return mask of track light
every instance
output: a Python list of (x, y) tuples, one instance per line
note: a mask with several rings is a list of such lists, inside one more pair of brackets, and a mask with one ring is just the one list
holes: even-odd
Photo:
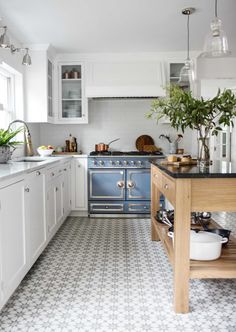
[(17, 48), (12, 44), (10, 44), (10, 40), (7, 34), (7, 26), (0, 26), (0, 29), (3, 29), (3, 32), (1, 36), (0, 37), (0, 48), (9, 49), (10, 49), (11, 53), (14, 54), (17, 52), (23, 51), (26, 52), (24, 56), (23, 57), (22, 64), (25, 65), (31, 65), (32, 62), (29, 53), (29, 49), (27, 48)]

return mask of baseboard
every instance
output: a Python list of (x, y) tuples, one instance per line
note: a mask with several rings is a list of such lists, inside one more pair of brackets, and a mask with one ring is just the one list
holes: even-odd
[(88, 211), (79, 211), (73, 210), (75, 211), (71, 211), (69, 215), (69, 216), (74, 217), (78, 216), (83, 217), (87, 217), (88, 215)]

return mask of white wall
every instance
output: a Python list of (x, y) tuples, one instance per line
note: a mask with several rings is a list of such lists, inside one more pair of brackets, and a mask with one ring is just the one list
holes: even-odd
[[(145, 134), (152, 136), (156, 145), (163, 147), (166, 152), (168, 151), (168, 143), (158, 138), (161, 133), (168, 134), (172, 133), (174, 138), (177, 133), (166, 124), (161, 124), (157, 125), (154, 120), (149, 120), (145, 118), (145, 114), (150, 108), (151, 100), (133, 100), (122, 99), (118, 100), (91, 100), (89, 104), (89, 125), (62, 125), (40, 124), (40, 145), (46, 145), (50, 144), (56, 146), (63, 146), (70, 133), (78, 139), (79, 147), (84, 153), (88, 153), (94, 150), (94, 144), (102, 142), (107, 143), (113, 139), (120, 138), (120, 141), (114, 143), (110, 148), (117, 150), (135, 150), (135, 142), (138, 136)], [(178, 146), (183, 148), (188, 152), (196, 153), (196, 142), (192, 135), (192, 131), (187, 131), (184, 136), (184, 141)]]

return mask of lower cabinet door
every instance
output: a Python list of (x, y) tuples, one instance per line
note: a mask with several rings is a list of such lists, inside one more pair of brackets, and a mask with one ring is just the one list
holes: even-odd
[(129, 169), (131, 170), (127, 170), (127, 178), (126, 182), (127, 194), (127, 199), (130, 200), (150, 200), (150, 169)]
[(44, 245), (46, 241), (46, 227), (45, 212), (44, 175), (41, 171), (36, 171), (28, 175), (25, 184), (25, 211), (27, 231), (27, 250), (30, 264), (32, 265), (41, 253)]
[(54, 184), (54, 180), (49, 186), (47, 190), (46, 201), (46, 216), (47, 232), (49, 236), (53, 233), (56, 226), (56, 193)]
[(1, 295), (0, 308), (4, 305), (10, 296), (17, 287), (23, 278), (27, 270), (25, 234), (24, 202), (24, 181), (19, 181), (0, 190), (0, 263)]
[(63, 177), (61, 174), (56, 180), (55, 187), (56, 211), (56, 222), (57, 224), (61, 222), (63, 218), (64, 213), (63, 208)]

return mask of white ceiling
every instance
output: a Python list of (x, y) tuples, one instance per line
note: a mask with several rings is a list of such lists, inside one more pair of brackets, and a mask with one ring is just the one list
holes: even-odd
[[(124, 52), (175, 51), (184, 50), (186, 46), (186, 18), (181, 13), (181, 9), (190, 6), (196, 8), (196, 12), (190, 17), (190, 31), (191, 41), (190, 49), (195, 50), (202, 50), (204, 37), (209, 30), (209, 23), (214, 14), (214, 0), (194, 0), (190, 1), (184, 0), (43, 0), (39, 1), (29, 0), (0, 0), (0, 16), (8, 26), (11, 33), (20, 41), (24, 43), (50, 43), (60, 52)], [(224, 29), (227, 33), (231, 48), (236, 51), (236, 0), (219, 0), (218, 11), (224, 25)]]

